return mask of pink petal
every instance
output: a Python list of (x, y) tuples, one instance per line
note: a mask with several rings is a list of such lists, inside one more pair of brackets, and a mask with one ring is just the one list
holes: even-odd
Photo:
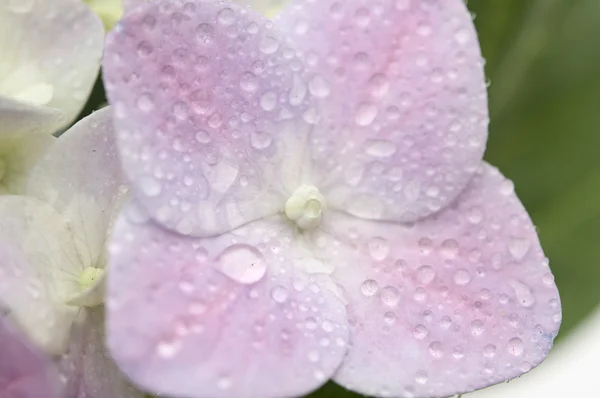
[(450, 203), (465, 187), (481, 161), (486, 142), (488, 120), (486, 87), (484, 82), (483, 63), (474, 26), (463, 0), (387, 0), (374, 2), (369, 0), (299, 0), (283, 11), (276, 24), (292, 36), (294, 46), (304, 54), (309, 66), (309, 92), (320, 100), (321, 120), (312, 141), (312, 156), (315, 169), (323, 179), (321, 190), (332, 206), (363, 218), (379, 220), (412, 221), (437, 211)]
[(280, 210), (291, 192), (299, 185), (299, 166), (303, 151), (295, 151), (303, 145), (309, 125), (300, 118), (307, 108), (308, 97), (302, 81), (303, 67), (295, 53), (282, 44), (270, 22), (244, 7), (215, 1), (194, 1), (141, 5), (128, 14), (108, 39), (104, 67), (104, 75), (109, 99), (113, 105), (119, 146), (124, 168), (142, 204), (158, 222), (185, 235), (206, 236), (223, 232)]
[(111, 353), (122, 370), (137, 384), (151, 392), (173, 396), (200, 397), (287, 397), (303, 395), (321, 386), (337, 369), (347, 349), (347, 329), (344, 305), (337, 297), (329, 277), (321, 274), (310, 276), (295, 266), (306, 261), (287, 223), (276, 218), (257, 222), (215, 238), (199, 239), (182, 238), (144, 220), (137, 206), (130, 206), (117, 224), (113, 237), (111, 270), (108, 277), (108, 342)]
[(59, 375), (52, 361), (30, 345), (9, 323), (6, 317), (0, 311), (0, 351), (1, 355), (0, 366), (0, 398), (35, 398), (39, 397), (52, 398), (63, 397), (63, 389), (59, 379)]
[(82, 309), (82, 315), (72, 331), (70, 343), (69, 352), (61, 357), (60, 366), (63, 373), (67, 379), (67, 397), (74, 398), (142, 398), (146, 395), (132, 387), (120, 371), (107, 351), (105, 346), (104, 319), (104, 307), (99, 307)]
[(329, 225), (336, 237), (350, 246), (345, 256), (340, 258), (333, 279), (344, 287), (347, 295), (352, 347), (335, 380), (346, 387), (367, 395), (406, 397), (442, 397), (470, 391), (517, 377), (541, 363), (551, 348), (561, 321), (560, 299), (552, 274), (540, 245), (532, 222), (513, 191), (513, 185), (491, 166), (483, 165), (470, 186), (458, 199), (457, 203), (440, 213), (412, 226), (364, 221), (341, 214), (334, 215)]

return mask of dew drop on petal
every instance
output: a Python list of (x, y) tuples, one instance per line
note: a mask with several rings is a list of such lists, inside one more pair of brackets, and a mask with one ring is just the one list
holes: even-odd
[(422, 325), (417, 325), (413, 330), (413, 337), (418, 340), (422, 340), (426, 338), (428, 336), (429, 332), (428, 328), (426, 326)]
[(273, 288), (271, 292), (271, 296), (274, 301), (278, 303), (283, 303), (287, 301), (289, 295), (287, 290), (285, 287), (281, 286), (277, 286)]
[(519, 338), (518, 337), (514, 337), (509, 340), (507, 347), (508, 352), (512, 355), (515, 356), (519, 356), (523, 354), (524, 350), (524, 345), (523, 341)]
[(159, 181), (152, 177), (148, 176), (144, 176), (139, 179), (138, 182), (140, 188), (145, 196), (150, 197), (157, 197), (162, 191), (162, 187)]
[(481, 320), (475, 319), (477, 320), (472, 321), (470, 326), (472, 335), (476, 336), (480, 336), (483, 333), (484, 329), (484, 324)]
[(535, 298), (531, 289), (529, 286), (521, 282), (513, 280), (508, 283), (512, 288), (514, 290), (517, 302), (522, 306), (526, 308), (532, 307), (535, 303)]
[(253, 131), (250, 136), (250, 142), (253, 148), (260, 150), (268, 148), (271, 145), (272, 139), (269, 133), (262, 131)]
[(329, 96), (331, 90), (329, 82), (323, 76), (319, 75), (315, 75), (310, 79), (309, 84), (309, 90), (312, 95), (318, 98), (324, 98)]
[(429, 346), (429, 351), (430, 355), (436, 359), (440, 359), (443, 355), (443, 351), (442, 344), (437, 341), (433, 341)]
[(510, 240), (508, 247), (510, 254), (517, 260), (521, 260), (525, 257), (529, 250), (531, 246), (531, 242), (525, 238), (514, 238)]
[(360, 288), (363, 295), (370, 297), (370, 296), (374, 296), (378, 292), (379, 288), (378, 282), (372, 279), (368, 279), (370, 280), (367, 280), (362, 283)]
[(428, 284), (434, 280), (436, 274), (435, 273), (434, 269), (430, 266), (425, 265), (427, 266), (421, 266), (417, 271), (417, 275), (418, 281), (422, 284)]
[(369, 155), (378, 158), (386, 158), (390, 157), (396, 153), (396, 146), (392, 142), (385, 140), (371, 140), (366, 144), (365, 151)]
[(386, 305), (392, 307), (397, 305), (399, 301), (400, 297), (398, 289), (392, 286), (386, 286), (381, 290), (380, 297), (382, 302)]
[(386, 259), (390, 253), (390, 248), (388, 243), (385, 239), (380, 237), (372, 238), (368, 243), (368, 250), (373, 260), (378, 261), (382, 261)]
[(369, 126), (375, 120), (377, 116), (379, 111), (377, 107), (370, 103), (361, 103), (358, 108), (355, 115), (355, 123), (359, 126)]
[(485, 346), (483, 350), (483, 355), (488, 358), (491, 358), (495, 356), (496, 352), (496, 346), (492, 344), (489, 344)]
[(271, 111), (275, 109), (277, 105), (278, 100), (277, 95), (274, 91), (268, 91), (261, 96), (260, 100), (260, 104), (262, 108), (266, 111)]
[(266, 272), (266, 264), (261, 253), (254, 248), (250, 246), (240, 244), (231, 246), (223, 251), (218, 258), (218, 263), (221, 271), (230, 278), (242, 284), (252, 284), (257, 282), (262, 279)]
[(454, 280), (455, 284), (460, 285), (467, 285), (471, 280), (472, 279), (470, 273), (465, 269), (460, 269), (455, 272), (454, 276)]

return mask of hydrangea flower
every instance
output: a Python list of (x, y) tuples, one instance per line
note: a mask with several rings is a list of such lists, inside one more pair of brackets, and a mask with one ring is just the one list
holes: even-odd
[(34, 344), (48, 354), (60, 358), (58, 365), (67, 382), (67, 397), (81, 397), (88, 396), (112, 398), (143, 396), (128, 385), (106, 352), (104, 345), (104, 310), (103, 306), (104, 272), (106, 262), (105, 245), (113, 219), (127, 192), (117, 159), (110, 110), (105, 108), (84, 119), (62, 135), (30, 173), (27, 196), (1, 196), (0, 202), (0, 306), (8, 310), (10, 318)]
[(5, 0), (0, 8), (0, 194), (20, 194), (24, 193), (26, 178), (31, 168), (53, 141), (50, 135), (72, 122), (86, 102), (99, 70), (104, 37), (103, 29), (98, 17), (79, 0)]
[(365, 395), (405, 397), (446, 396), (473, 390), (514, 378), (538, 365), (550, 350), (562, 317), (558, 292), (531, 220), (515, 194), (513, 184), (483, 160), (488, 124), (487, 99), (481, 54), (471, 17), (462, 0), (297, 0), (271, 22), (249, 9), (228, 1), (156, 1), (131, 9), (107, 40), (103, 76), (114, 115), (120, 157), (135, 197), (117, 222), (111, 244), (111, 272), (108, 277), (108, 345), (117, 363), (138, 385), (160, 394), (193, 397), (297, 397), (317, 388), (329, 379)]

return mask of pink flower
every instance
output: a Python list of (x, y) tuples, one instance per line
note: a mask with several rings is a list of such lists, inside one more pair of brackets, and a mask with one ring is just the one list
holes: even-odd
[(330, 378), (353, 391), (375, 396), (446, 396), (481, 388), (516, 377), (538, 365), (548, 353), (559, 328), (561, 313), (558, 293), (531, 220), (514, 193), (513, 186), (496, 169), (482, 162), (488, 123), (483, 63), (471, 18), (462, 0), (298, 0), (271, 22), (244, 7), (224, 1), (165, 1), (143, 5), (130, 11), (108, 39), (104, 63), (105, 83), (114, 111), (118, 145), (125, 171), (133, 186), (134, 200), (118, 220), (112, 240), (108, 292), (108, 345), (117, 363), (135, 382), (153, 392), (186, 397), (290, 397), (309, 393)]

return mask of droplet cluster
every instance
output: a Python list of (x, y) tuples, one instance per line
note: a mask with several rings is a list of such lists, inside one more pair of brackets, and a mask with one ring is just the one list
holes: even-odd
[[(467, 191), (459, 197), (456, 205), (435, 216), (411, 226), (393, 225), (377, 225), (348, 216), (336, 218), (330, 226), (340, 242), (345, 242), (351, 247), (339, 250), (341, 257), (332, 277), (344, 286), (350, 312), (353, 347), (338, 376), (339, 381), (368, 395), (381, 395), (386, 390), (392, 396), (444, 396), (469, 391), (515, 377), (538, 365), (548, 353), (559, 328), (561, 315), (558, 293), (531, 221), (513, 192), (510, 183), (494, 168), (484, 165)], [(371, 361), (371, 373), (366, 375), (360, 370), (364, 361)], [(364, 278), (357, 279), (357, 272), (363, 272)], [(373, 372), (382, 376), (373, 379)]]
[[(410, 221), (439, 210), (446, 205), (464, 188), (481, 160), (487, 136), (488, 117), (486, 87), (484, 83), (483, 64), (474, 27), (462, 3), (455, 1), (386, 1), (369, 4), (363, 2), (329, 0), (322, 2), (304, 0), (295, 2), (295, 6), (282, 14), (281, 23), (290, 33), (292, 44), (305, 54), (309, 77), (309, 89), (322, 113), (311, 139), (312, 160), (319, 175), (334, 183), (326, 196), (331, 197), (331, 205), (365, 218)], [(347, 174), (349, 164), (356, 164), (351, 174)]]
[[(138, 197), (158, 222), (184, 235), (209, 235), (227, 231), (251, 220), (275, 213), (280, 209), (284, 184), (289, 184), (288, 171), (298, 167), (291, 155), (304, 137), (305, 130), (297, 127), (309, 105), (309, 86), (301, 56), (283, 41), (271, 22), (245, 8), (230, 2), (170, 2), (163, 4), (148, 4), (127, 16), (108, 38), (104, 67), (107, 92), (114, 110), (119, 146), (123, 165), (132, 181)], [(311, 81), (311, 91), (325, 90), (321, 82)]]

